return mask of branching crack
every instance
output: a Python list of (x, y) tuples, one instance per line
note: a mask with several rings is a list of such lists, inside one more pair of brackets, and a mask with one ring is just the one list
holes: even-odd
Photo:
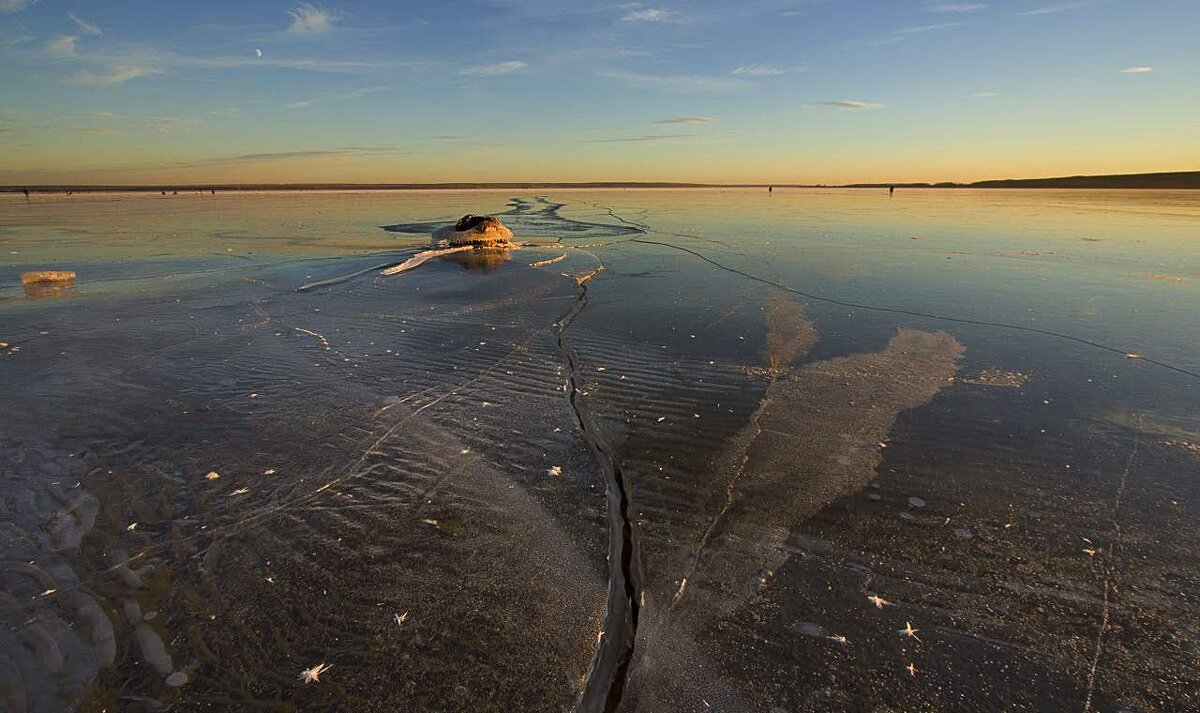
[[(1112, 582), (1116, 567), (1116, 559), (1121, 543), (1121, 527), (1119, 521), (1120, 508), (1129, 475), (1140, 446), (1136, 433), (1133, 444), (1117, 487), (1112, 508), (1113, 539), (1104, 554), (1104, 571), (1101, 620), (1100, 626), (1094, 646), (1092, 659), (1087, 679), (1087, 691), (1083, 711), (1089, 713), (1092, 708), (1099, 663), (1102, 655), (1105, 635), (1110, 625), (1110, 614), (1111, 602), (1110, 591), (1113, 587)], [(1138, 426), (1140, 432), (1142, 419), (1139, 415)]]

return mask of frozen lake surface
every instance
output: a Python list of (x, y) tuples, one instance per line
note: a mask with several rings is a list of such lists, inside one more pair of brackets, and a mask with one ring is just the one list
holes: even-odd
[[(1200, 699), (1200, 192), (1128, 191), (798, 190), (444, 191), (0, 196), (0, 559), (0, 708), (7, 710), (461, 710), (465, 711), (1196, 710)], [(526, 247), (501, 254), (447, 256), (395, 277), (377, 274), (428, 244), (429, 233), (467, 213), (498, 215)], [(74, 269), (73, 285), (22, 287), (21, 271)], [(299, 673), (322, 664), (330, 667), (310, 684)]]

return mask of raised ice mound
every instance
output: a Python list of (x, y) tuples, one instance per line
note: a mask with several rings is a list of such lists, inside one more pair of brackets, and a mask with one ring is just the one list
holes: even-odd
[(446, 241), (450, 246), (497, 247), (506, 247), (510, 245), (514, 233), (493, 216), (479, 216), (468, 214), (459, 219), (454, 226), (448, 226), (435, 230), (432, 236), (435, 242)]

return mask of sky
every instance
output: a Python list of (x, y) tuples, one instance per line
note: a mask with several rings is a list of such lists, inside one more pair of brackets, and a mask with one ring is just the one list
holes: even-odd
[(1200, 169), (1200, 0), (741, 0), (673, 0), (607, 4), (585, 0), (445, 0), (434, 3), (333, 0), (323, 3), (218, 0), (146, 3), (111, 0), (0, 0), (0, 184), (94, 184), (338, 182), (673, 181), (723, 183), (818, 183), (935, 181)]

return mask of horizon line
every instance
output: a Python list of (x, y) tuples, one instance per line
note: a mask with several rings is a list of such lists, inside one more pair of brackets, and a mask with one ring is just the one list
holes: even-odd
[(1200, 189), (1200, 170), (1119, 174), (1103, 174), (1021, 178), (991, 179), (968, 182), (897, 182), (879, 181), (831, 184), (825, 183), (781, 183), (759, 182), (713, 183), (665, 181), (504, 181), (482, 182), (456, 181), (432, 182), (385, 182), (365, 183), (343, 182), (246, 183), (189, 183), (0, 184), (0, 192), (120, 192), (208, 191), (295, 190), (417, 190), (571, 188), (887, 188), (961, 188), (1036, 187), (1040, 184), (1064, 184), (1056, 187), (1171, 188)]

